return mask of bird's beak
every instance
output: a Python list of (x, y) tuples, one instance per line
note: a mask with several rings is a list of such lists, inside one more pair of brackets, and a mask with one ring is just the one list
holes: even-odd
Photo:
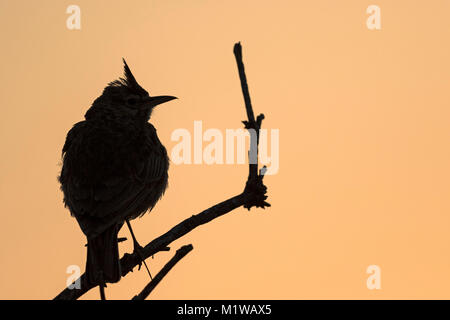
[(152, 108), (158, 105), (172, 100), (177, 99), (177, 97), (171, 96), (153, 96), (155, 97), (151, 97), (147, 98), (147, 102)]

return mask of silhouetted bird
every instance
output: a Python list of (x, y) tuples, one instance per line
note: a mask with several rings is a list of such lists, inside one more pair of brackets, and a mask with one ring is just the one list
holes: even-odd
[(88, 240), (87, 248), (86, 279), (90, 285), (99, 285), (104, 299), (103, 288), (106, 282), (118, 282), (121, 277), (117, 234), (125, 221), (133, 238), (134, 250), (140, 253), (141, 247), (137, 242), (128, 220), (141, 216), (153, 207), (163, 194), (168, 184), (168, 171), (169, 161), (166, 150), (159, 140), (154, 126), (148, 122), (155, 106), (177, 98), (170, 96), (150, 96), (137, 82), (124, 59), (124, 77), (110, 83), (85, 114), (85, 120), (75, 124), (68, 134), (62, 151), (63, 157), (63, 165), (59, 179), (64, 196), (65, 205), (75, 217)]

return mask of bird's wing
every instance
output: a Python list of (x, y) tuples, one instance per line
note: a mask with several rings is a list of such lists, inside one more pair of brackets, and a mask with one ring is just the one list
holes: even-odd
[(92, 184), (81, 182), (77, 179), (69, 179), (66, 185), (65, 200), (72, 213), (77, 219), (83, 232), (90, 238), (96, 236), (114, 223), (121, 223), (127, 218), (132, 219), (143, 214), (154, 206), (166, 188), (167, 180), (168, 158), (165, 150), (156, 138), (157, 142), (150, 134), (141, 139), (142, 145), (131, 145), (121, 151), (127, 153), (122, 166), (118, 167), (116, 172)]
[(76, 138), (82, 132), (85, 127), (86, 122), (85, 121), (81, 121), (77, 123), (76, 123), (69, 131), (67, 135), (65, 143), (62, 150), (62, 154), (64, 155), (70, 148), (73, 142)]

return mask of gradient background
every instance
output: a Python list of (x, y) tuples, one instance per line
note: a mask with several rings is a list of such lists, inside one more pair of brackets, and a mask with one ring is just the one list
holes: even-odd
[[(163, 252), (148, 260), (154, 275), (182, 244), (193, 243), (195, 250), (177, 265), (149, 297), (160, 299), (234, 298), (277, 299), (324, 298), (450, 298), (450, 147), (450, 45), (449, 0), (311, 1), (114, 1), (0, 0), (1, 59), (0, 176), (0, 298), (51, 299), (65, 287), (67, 265), (85, 263), (85, 238), (64, 205), (56, 178), (60, 170), (60, 154), (67, 132), (82, 116), (107, 83), (122, 75), (122, 57), (126, 58), (138, 81), (153, 94), (174, 94), (181, 99), (158, 108), (152, 120), (169, 151), (175, 144), (169, 137), (176, 128), (192, 129), (194, 120), (203, 120), (203, 128), (239, 128), (246, 117), (232, 47), (235, 42), (242, 41), (247, 74), (255, 112), (267, 114), (264, 129), (280, 128), (280, 173), (266, 178), (272, 208), (264, 211), (239, 209), (200, 228), (173, 244), (171, 253)], [(244, 165), (171, 165), (169, 190), (153, 212), (134, 224), (137, 237), (144, 244), (183, 219), (242, 191), (248, 168)], [(141, 269), (106, 290), (108, 298), (131, 298), (148, 282), (148, 275)], [(66, 7), (72, 3), (81, 6), (82, 30), (73, 31), (66, 29)], [(366, 28), (366, 8), (373, 3), (381, 7), (382, 30), (372, 31)], [(366, 267), (372, 264), (381, 266), (381, 290), (366, 289)], [(98, 290), (93, 290), (83, 298), (98, 299)], [(131, 241), (121, 244), (122, 253), (131, 249)], [(120, 235), (130, 237), (125, 227)]]

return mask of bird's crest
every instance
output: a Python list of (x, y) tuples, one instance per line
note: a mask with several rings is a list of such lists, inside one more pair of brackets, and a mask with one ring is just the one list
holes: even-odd
[(126, 62), (124, 58), (123, 57), (124, 69), (124, 77), (119, 78), (119, 79), (109, 83), (109, 86), (126, 86), (130, 88), (138, 89), (142, 89), (142, 88), (137, 82), (129, 67)]

